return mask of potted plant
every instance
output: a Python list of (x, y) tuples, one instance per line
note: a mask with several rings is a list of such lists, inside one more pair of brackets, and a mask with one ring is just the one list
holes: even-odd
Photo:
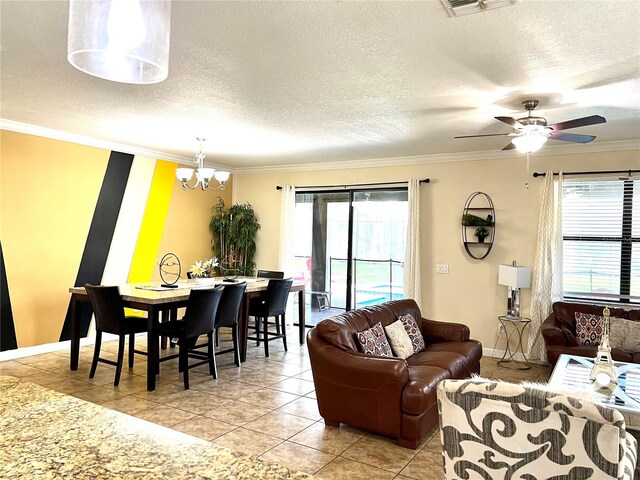
[(241, 204), (236, 204), (225, 210), (223, 200), (219, 199), (218, 203), (212, 207), (213, 214), (209, 226), (212, 238), (212, 250), (217, 253), (220, 264), (219, 268), (223, 276), (253, 276), (255, 271), (255, 264), (253, 260), (256, 249), (255, 238), (260, 227), (253, 209), (249, 203)]
[(485, 227), (480, 227), (475, 230), (474, 236), (478, 238), (479, 243), (484, 243), (485, 238), (490, 235), (489, 234), (489, 230)]

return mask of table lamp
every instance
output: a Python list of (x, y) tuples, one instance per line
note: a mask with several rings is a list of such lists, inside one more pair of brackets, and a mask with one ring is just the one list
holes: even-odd
[(519, 297), (521, 288), (529, 288), (531, 275), (530, 268), (526, 267), (517, 266), (514, 260), (511, 265), (499, 265), (499, 275), (498, 284), (508, 286), (508, 311), (506, 317), (512, 319), (520, 319), (520, 301)]

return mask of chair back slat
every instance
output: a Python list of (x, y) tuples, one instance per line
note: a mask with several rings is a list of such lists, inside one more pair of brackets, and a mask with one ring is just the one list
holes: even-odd
[(224, 288), (216, 316), (215, 327), (231, 327), (238, 324), (238, 315), (243, 299), (246, 288), (246, 283), (224, 285)]
[(268, 316), (281, 315), (285, 314), (288, 297), (293, 281), (292, 277), (287, 279), (271, 279), (268, 284), (265, 296), (265, 300), (267, 304)]
[(280, 271), (261, 270), (257, 270), (257, 278), (264, 278), (283, 279), (284, 277), (284, 272)]
[(217, 287), (213, 289), (194, 289), (190, 291), (189, 299), (184, 317), (185, 325), (184, 324), (186, 338), (193, 338), (213, 331), (215, 318), (219, 304), (223, 291), (223, 287)]
[(85, 289), (90, 299), (95, 316), (96, 322), (96, 330), (114, 334), (118, 334), (123, 331), (125, 318), (123, 302), (119, 290), (118, 286), (98, 286), (86, 284)]

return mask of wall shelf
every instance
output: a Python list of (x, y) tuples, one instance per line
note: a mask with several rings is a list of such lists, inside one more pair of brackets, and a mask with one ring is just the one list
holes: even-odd
[[(468, 197), (462, 213), (461, 223), (462, 239), (465, 250), (472, 258), (480, 260), (486, 258), (490, 252), (494, 243), (496, 226), (495, 221), (495, 211), (493, 203), (490, 197), (485, 192), (475, 192)], [(481, 227), (487, 228), (488, 233), (483, 242), (475, 236), (476, 231)]]

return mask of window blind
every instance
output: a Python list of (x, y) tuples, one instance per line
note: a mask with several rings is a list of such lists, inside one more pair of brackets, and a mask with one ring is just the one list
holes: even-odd
[(640, 180), (628, 179), (582, 179), (578, 180), (564, 180), (563, 185), (563, 282), (564, 296), (570, 298), (612, 301), (631, 303), (640, 302)]

